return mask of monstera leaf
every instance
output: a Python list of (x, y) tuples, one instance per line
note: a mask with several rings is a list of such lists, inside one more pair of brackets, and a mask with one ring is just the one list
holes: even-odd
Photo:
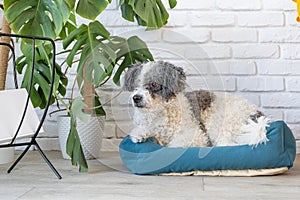
[[(24, 76), (21, 87), (29, 90), (30, 86), (30, 78), (32, 73), (34, 74), (33, 79), (33, 86), (31, 90), (31, 94), (30, 97), (32, 102), (35, 107), (45, 108), (49, 93), (50, 92), (51, 74), (52, 63), (50, 63), (51, 53), (51, 45), (42, 45), (35, 48), (35, 52), (36, 56), (33, 62), (31, 57), (32, 53), (32, 49), (31, 46), (23, 42), (22, 41), (21, 48), (23, 55), (18, 58), (16, 62), (17, 68), (18, 73), (22, 74), (23, 72)], [(61, 68), (57, 63), (55, 69), (55, 78), (54, 83), (53, 94), (57, 93), (61, 94), (63, 97), (66, 93), (66, 86), (68, 82), (64, 74), (62, 73)], [(52, 95), (51, 102), (49, 103), (54, 103), (54, 95)], [(34, 71), (31, 70), (34, 61)]]
[(113, 0), (79, 0), (77, 5), (76, 8), (76, 12), (81, 16), (88, 19), (94, 20), (107, 6)]
[[(110, 34), (99, 21), (94, 21), (87, 25), (83, 24), (78, 29), (73, 31), (63, 42), (63, 47), (66, 48), (73, 42), (75, 42), (67, 58), (67, 64), (71, 67), (75, 56), (78, 51), (81, 51), (80, 61), (77, 68), (78, 75), (82, 78), (86, 80), (95, 85), (98, 85), (112, 72), (116, 57), (115, 52), (104, 42), (109, 40)], [(84, 67), (87, 61), (87, 65), (86, 74), (90, 74), (90, 76), (83, 77)]]
[[(122, 17), (125, 19), (133, 22), (135, 17), (138, 23), (138, 24), (143, 26), (147, 26), (148, 29), (157, 29), (161, 27), (166, 24), (169, 17), (169, 15), (164, 5), (161, 0), (120, 0), (120, 4), (122, 13)], [(176, 0), (169, 0), (169, 5), (172, 9), (176, 6), (177, 2)]]
[(111, 42), (108, 44), (117, 54), (116, 62), (121, 61), (117, 70), (115, 74), (114, 75), (113, 80), (118, 86), (120, 83), (120, 77), (122, 73), (126, 68), (135, 63), (138, 62), (152, 61), (154, 60), (152, 55), (147, 46), (141, 39), (136, 36), (133, 36), (127, 39), (126, 39), (114, 36), (116, 37), (112, 37)]
[(42, 36), (49, 37), (55, 39), (61, 31), (63, 26), (69, 17), (70, 12), (70, 8), (67, 3), (63, 0), (4, 0), (4, 7), (5, 15), (7, 19), (11, 24), (10, 26), (15, 33), (27, 35)]
[(71, 158), (72, 165), (78, 165), (79, 167), (79, 171), (82, 172), (87, 172), (88, 170), (88, 165), (84, 156), (84, 155), (80, 141), (80, 140), (76, 126), (76, 116), (71, 110), (70, 115), (71, 121), (70, 126), (70, 130), (67, 141), (66, 147), (67, 153)]

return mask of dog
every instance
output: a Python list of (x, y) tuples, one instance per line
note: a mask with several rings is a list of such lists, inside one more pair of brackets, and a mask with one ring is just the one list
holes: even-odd
[(153, 136), (159, 145), (170, 147), (192, 147), (225, 146), (242, 145), (246, 144), (255, 146), (267, 142), (266, 129), (270, 121), (259, 109), (256, 105), (252, 104), (245, 99), (225, 92), (211, 92), (206, 90), (186, 91), (186, 76), (183, 68), (175, 66), (169, 62), (160, 61), (156, 62), (136, 63), (129, 68), (124, 77), (123, 90), (132, 92), (130, 97), (133, 107), (133, 117), (134, 129), (129, 133), (131, 140), (135, 143), (143, 142), (148, 138)]

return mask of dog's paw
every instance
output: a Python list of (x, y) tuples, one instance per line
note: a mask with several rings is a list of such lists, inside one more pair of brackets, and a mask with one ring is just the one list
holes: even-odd
[(146, 141), (146, 138), (133, 136), (130, 136), (130, 140), (131, 139), (133, 143), (141, 143)]
[(146, 128), (142, 127), (136, 127), (138, 128), (134, 128), (129, 135), (130, 135), (130, 137), (132, 141), (132, 142), (137, 143), (145, 142), (149, 136), (149, 135)]

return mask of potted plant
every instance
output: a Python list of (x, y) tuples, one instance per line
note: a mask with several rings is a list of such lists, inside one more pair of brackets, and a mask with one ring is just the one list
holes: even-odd
[[(87, 171), (87, 164), (84, 157), (76, 125), (78, 120), (87, 121), (92, 114), (105, 115), (103, 108), (97, 94), (93, 92), (95, 87), (100, 87), (105, 84), (108, 80), (112, 79), (115, 84), (119, 85), (121, 75), (124, 70), (137, 61), (142, 62), (149, 60), (154, 60), (146, 45), (142, 40), (135, 36), (128, 38), (124, 38), (117, 36), (112, 36), (107, 30), (99, 21), (95, 20), (111, 2), (111, 0), (54, 0), (50, 1), (46, 0), (31, 1), (15, 0), (4, 0), (4, 7), (5, 15), (11, 27), (14, 32), (23, 34), (49, 37), (58, 41), (62, 39), (63, 47), (63, 51), (58, 54), (67, 54), (66, 61), (55, 66), (55, 80), (53, 94), (51, 99), (52, 103), (59, 102), (64, 106), (71, 118), (70, 123), (70, 131), (68, 137), (67, 151), (71, 158), (74, 165), (79, 165), (79, 171)], [(35, 61), (31, 60), (31, 41), (23, 39), (20, 46), (23, 55), (17, 59), (18, 72), (24, 74), (24, 78), (22, 83), (22, 87), (27, 88), (26, 75), (31, 71), (30, 67), (33, 61), (36, 66), (34, 83), (35, 87), (31, 94), (31, 99), (34, 106), (43, 108), (47, 99), (44, 93), (49, 87), (49, 75), (50, 71), (49, 66), (49, 61), (52, 56), (48, 43), (37, 43), (35, 49), (37, 57)], [(148, 30), (159, 28), (166, 24), (169, 16), (165, 7), (161, 0), (120, 0), (119, 3), (123, 18), (130, 21), (136, 20), (139, 25), (146, 26)], [(68, 83), (68, 73), (62, 71), (63, 64), (76, 68), (77, 75), (76, 82), (80, 92), (80, 96), (69, 99), (69, 104), (64, 103), (63, 99), (66, 94), (66, 87)], [(91, 20), (85, 24), (77, 25), (76, 20), (78, 16)], [(171, 8), (175, 7), (177, 0), (169, 0), (169, 4)], [(85, 88), (89, 88), (88, 93), (84, 93)], [(78, 63), (75, 57), (79, 57)], [(87, 101), (91, 101), (89, 106)]]

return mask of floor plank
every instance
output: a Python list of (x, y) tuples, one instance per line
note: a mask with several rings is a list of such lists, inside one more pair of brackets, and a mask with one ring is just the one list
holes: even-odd
[(281, 199), (300, 199), (300, 155), (298, 155), (293, 168), (283, 175), (260, 177), (204, 177), (188, 176), (184, 177), (174, 176), (139, 176), (131, 174), (122, 164), (120, 160), (117, 152), (109, 153), (103, 153), (101, 157), (97, 160), (92, 160), (88, 161), (90, 169), (88, 173), (78, 173), (77, 168), (71, 166), (70, 161), (62, 159), (59, 151), (51, 151), (45, 152), (64, 178), (62, 180), (58, 180), (35, 150), (28, 153), (25, 157), (10, 174), (5, 173), (10, 164), (0, 165), (0, 200), (13, 199), (23, 200), (32, 199), (70, 199), (74, 200), (79, 199), (120, 199), (124, 200), (129, 199), (189, 199)]

